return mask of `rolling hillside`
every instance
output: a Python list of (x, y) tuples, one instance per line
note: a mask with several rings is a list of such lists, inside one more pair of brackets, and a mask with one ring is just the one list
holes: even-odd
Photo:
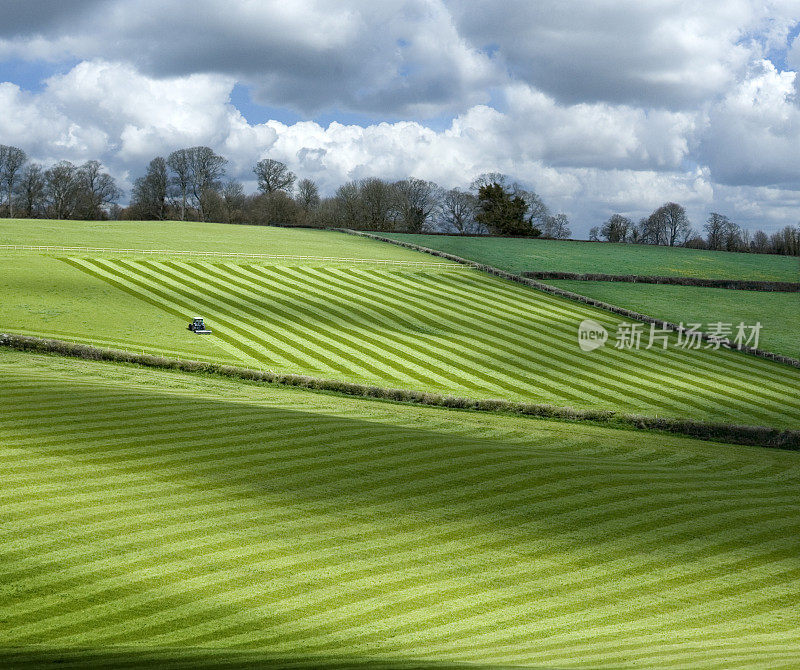
[(468, 661), (474, 667), (648, 668), (663, 667), (790, 668), (800, 664), (800, 454), (543, 421), (379, 403), (188, 375), (0, 351), (0, 515), (0, 663), (71, 667), (192, 667), (205, 666), (441, 668)]
[(622, 351), (611, 346), (586, 354), (577, 346), (577, 324), (592, 317), (613, 333), (620, 321), (616, 316), (470, 271), (435, 271), (269, 266), (227, 263), (119, 260), (72, 258), (65, 262), (175, 315), (203, 314), (217, 339), (249, 365), (402, 388), (430, 390), (474, 397), (501, 397), (580, 407), (623, 409), (632, 412), (765, 425), (796, 426), (800, 421), (800, 370), (727, 351), (683, 350), (678, 348)]
[[(334, 232), (196, 224), (161, 223), (145, 229), (158, 231), (158, 240), (131, 239), (138, 224), (105, 224), (123, 248), (132, 249), (134, 240), (144, 248), (159, 247), (170, 235), (175, 245), (191, 247), (150, 255), (124, 253), (5, 251), (0, 276), (8, 298), (0, 315), (0, 331), (46, 336), (193, 359), (210, 360), (363, 383), (480, 398), (501, 398), (584, 408), (602, 408), (642, 414), (789, 427), (800, 425), (800, 370), (727, 351), (646, 348), (646, 333), (640, 350), (618, 350), (611, 344), (587, 354), (578, 348), (577, 327), (586, 318), (597, 320), (614, 337), (621, 321), (617, 316), (503, 281), (460, 266), (387, 244)], [(240, 248), (240, 235), (261, 240), (261, 246), (293, 258), (207, 257), (207, 248), (236, 254), (218, 241), (230, 233), (232, 249)], [(186, 323), (195, 313), (204, 316), (214, 333), (201, 338), (186, 331)], [(46, 240), (53, 245), (88, 241), (68, 227), (63, 236)], [(20, 223), (5, 238), (22, 238), (29, 233)], [(334, 241), (337, 257), (329, 254), (328, 240)]]
[(576, 273), (630, 274), (795, 282), (800, 281), (800, 266), (796, 257), (756, 254), (708, 251), (662, 246), (555, 240), (390, 233), (384, 236), (439, 250), (499, 268), (517, 274), (527, 271), (554, 271)]
[[(795, 257), (756, 254), (717, 252), (643, 245), (546, 240), (397, 234), (386, 234), (392, 238), (439, 250), (518, 274), (527, 271), (551, 271), (577, 273), (631, 274), (725, 279), (800, 282), (800, 260)], [(796, 293), (774, 293), (693, 287), (594, 281), (548, 280), (544, 283), (674, 323), (762, 323), (759, 348), (796, 358), (800, 355), (796, 333), (800, 331), (800, 300)]]
[(302, 229), (288, 229), (272, 227), (193, 222), (164, 221), (85, 221), (0, 219), (0, 245), (46, 245), (92, 247), (139, 250), (168, 250), (177, 251), (251, 253), (280, 255), (321, 256), (332, 258), (412, 261), (421, 259), (417, 253), (397, 247), (393, 249), (371, 240), (343, 235), (334, 231)]
[(762, 324), (758, 348), (800, 359), (800, 296), (796, 293), (742, 291), (711, 288), (615, 282), (555, 280), (545, 280), (550, 285), (672, 322), (697, 323), (706, 324), (716, 321), (735, 324), (742, 322), (752, 325), (758, 322)]

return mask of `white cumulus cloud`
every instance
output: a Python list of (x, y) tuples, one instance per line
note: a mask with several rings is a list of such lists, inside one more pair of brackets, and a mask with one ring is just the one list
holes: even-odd
[[(554, 208), (570, 213), (580, 234), (615, 210), (638, 217), (667, 199), (685, 203), (699, 227), (708, 209), (718, 209), (745, 223), (771, 228), (796, 222), (800, 180), (800, 36), (789, 42), (800, 20), (798, 0), (711, 0), (702, 4), (680, 0), (552, 0), (493, 3), (482, 0), (344, 0), (338, 3), (231, 0), (78, 0), (73, 3), (31, 0), (5, 8), (0, 30), (0, 58), (62, 64), (58, 74), (25, 88), (15, 81), (0, 83), (0, 142), (20, 146), (39, 161), (100, 159), (127, 189), (151, 158), (184, 146), (209, 145), (229, 159), (228, 173), (254, 187), (251, 165), (266, 155), (286, 162), (299, 175), (316, 179), (327, 194), (346, 180), (373, 175), (391, 179), (414, 175), (449, 186), (466, 185), (480, 171), (501, 171), (541, 192)], [(250, 122), (230, 100), (238, 83), (259, 103), (273, 107), (282, 121)]]

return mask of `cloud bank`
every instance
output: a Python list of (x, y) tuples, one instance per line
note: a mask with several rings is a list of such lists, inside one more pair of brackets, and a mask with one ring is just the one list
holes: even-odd
[[(230, 159), (230, 173), (252, 184), (251, 165), (266, 155), (287, 162), (296, 173), (317, 180), (327, 193), (347, 179), (371, 175), (393, 178), (414, 175), (449, 186), (464, 185), (478, 172), (501, 170), (539, 191), (554, 208), (569, 213), (580, 235), (615, 211), (639, 217), (668, 199), (685, 203), (698, 228), (710, 209), (722, 211), (743, 223), (771, 230), (800, 219), (797, 207), (800, 190), (800, 37), (796, 36), (800, 10), (797, 1), (688, 3), (681, 0), (621, 0), (517, 2), (410, 0), (403, 2), (267, 2), (203, 0), (174, 2), (89, 0), (82, 2), (27, 2), (5, 8), (0, 31), (0, 80), (3, 62), (47, 63), (58, 72), (36, 82), (0, 81), (0, 143), (19, 145), (38, 161), (101, 159), (126, 188), (152, 157), (182, 146), (207, 144)], [(284, 120), (249, 121), (231, 100), (237, 84), (249, 90), (254, 102), (285, 113)]]

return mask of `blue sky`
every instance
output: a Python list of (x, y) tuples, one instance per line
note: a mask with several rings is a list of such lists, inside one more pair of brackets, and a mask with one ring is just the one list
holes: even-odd
[(466, 186), (479, 172), (500, 171), (541, 194), (553, 210), (567, 213), (579, 237), (616, 211), (638, 218), (668, 200), (684, 203), (698, 229), (710, 211), (721, 211), (748, 227), (772, 230), (800, 220), (800, 110), (796, 70), (800, 61), (800, 5), (794, 0), (714, 0), (694, 6), (678, 0), (644, 3), (637, 0), (510, 0), (502, 4), (480, 0), (387, 0), (379, 4), (348, 0), (333, 5), (312, 0), (247, 2), (212, 0), (77, 0), (71, 3), (37, 0), (6, 5), (0, 31), (0, 142), (21, 147), (39, 162), (100, 160), (126, 189), (152, 157), (182, 146), (207, 144), (229, 158), (229, 175), (253, 188), (251, 166), (263, 156), (278, 158), (331, 194), (343, 181), (372, 175), (392, 179), (415, 175), (448, 186)]

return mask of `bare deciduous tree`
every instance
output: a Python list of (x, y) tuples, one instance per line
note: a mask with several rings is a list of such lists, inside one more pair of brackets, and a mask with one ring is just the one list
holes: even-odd
[(16, 186), (17, 199), (25, 214), (29, 218), (40, 215), (44, 209), (44, 200), (46, 183), (44, 171), (41, 165), (34, 163), (30, 163), (21, 173)]
[(394, 190), (390, 184), (378, 178), (367, 178), (359, 181), (360, 198), (362, 206), (363, 220), (368, 230), (388, 231), (394, 227), (394, 207), (396, 198)]
[(770, 236), (771, 245), (774, 253), (785, 255), (800, 255), (800, 225), (796, 226), (787, 226)]
[[(489, 172), (481, 174), (474, 178), (470, 185), (469, 190), (477, 195), (481, 187), (497, 184), (507, 191), (514, 191), (516, 185), (512, 185), (508, 176), (502, 173), (496, 172)], [(518, 193), (513, 194), (518, 196)]]
[(87, 219), (94, 220), (102, 218), (104, 206), (112, 204), (122, 196), (121, 191), (117, 187), (113, 178), (110, 174), (101, 171), (101, 164), (97, 161), (88, 161), (77, 170), (77, 177), (79, 194), (78, 201), (82, 216)]
[(571, 230), (569, 227), (569, 221), (567, 215), (562, 212), (553, 216), (548, 216), (543, 225), (542, 232), (543, 237), (555, 239), (568, 239), (571, 235)]
[(243, 206), (245, 199), (244, 189), (241, 183), (235, 180), (230, 180), (222, 187), (222, 196), (225, 202), (226, 206), (233, 208), (240, 208)]
[(656, 233), (659, 241), (655, 244), (664, 244), (670, 246), (675, 246), (684, 241), (687, 235), (691, 232), (691, 227), (685, 209), (680, 205), (673, 202), (669, 202), (656, 209), (651, 215), (649, 220), (651, 225)]
[(305, 212), (310, 212), (318, 207), (320, 203), (320, 197), (317, 185), (311, 179), (302, 179), (298, 184), (296, 200)]
[(616, 243), (621, 242), (627, 242), (630, 234), (634, 226), (633, 221), (623, 215), (617, 214), (613, 214), (602, 226), (599, 232), (600, 236), (607, 241)]
[(439, 217), (446, 227), (455, 229), (461, 235), (480, 231), (480, 226), (475, 219), (478, 204), (477, 199), (473, 194), (454, 188), (445, 192), (439, 205)]
[(170, 181), (170, 185), (174, 194), (178, 198), (180, 205), (181, 220), (185, 220), (188, 201), (191, 185), (191, 160), (188, 149), (180, 149), (170, 153), (167, 159), (167, 164), (173, 173)]
[(226, 221), (229, 223), (242, 223), (245, 219), (244, 213), (246, 198), (242, 184), (235, 180), (230, 180), (224, 184), (221, 194), (224, 204)]
[(246, 210), (249, 222), (260, 225), (297, 225), (302, 214), (299, 204), (284, 191), (280, 190), (269, 193), (258, 194), (247, 199)]
[(715, 212), (711, 212), (704, 226), (706, 233), (706, 243), (708, 248), (714, 250), (720, 250), (724, 248), (726, 230), (730, 224), (728, 217)]
[(540, 231), (540, 234), (548, 227), (548, 220), (551, 216), (550, 210), (545, 204), (541, 197), (535, 192), (530, 190), (524, 189), (520, 184), (514, 183), (511, 188), (515, 196), (521, 197), (527, 206), (526, 220), (527, 220), (532, 229)]
[(394, 183), (393, 187), (395, 192), (397, 216), (398, 222), (402, 229), (408, 232), (418, 233), (424, 230), (440, 200), (442, 191), (440, 187), (433, 182), (411, 177)]
[(754, 233), (751, 245), (752, 250), (757, 253), (767, 253), (770, 249), (769, 238), (765, 232), (761, 230), (758, 230)]
[(169, 155), (167, 163), (173, 174), (171, 180), (173, 191), (180, 204), (181, 220), (185, 220), (187, 207), (190, 204), (196, 207), (201, 220), (206, 220), (211, 201), (217, 204), (218, 198), (213, 197), (212, 193), (219, 195), (218, 191), (221, 187), (221, 179), (225, 173), (225, 167), (227, 160), (214, 152), (211, 148), (204, 146), (198, 146), (189, 148), (176, 150)]
[(274, 192), (279, 190), (290, 191), (296, 179), (295, 174), (291, 172), (285, 164), (279, 161), (271, 159), (263, 159), (258, 161), (253, 170), (258, 180), (258, 188), (265, 194)]
[(0, 145), (0, 183), (4, 188), (7, 199), (8, 215), (13, 218), (13, 195), (14, 185), (18, 174), (27, 160), (27, 156), (23, 150), (16, 147), (5, 145)]
[(149, 163), (145, 176), (137, 179), (134, 184), (131, 200), (131, 206), (138, 212), (138, 216), (145, 219), (164, 220), (167, 215), (167, 200), (169, 181), (167, 170), (167, 163), (163, 157), (156, 157)]
[(369, 178), (349, 182), (341, 186), (336, 192), (337, 216), (340, 225), (359, 229), (384, 231), (391, 230), (394, 224), (394, 210), (396, 203), (396, 194), (392, 185), (378, 178)]
[(199, 210), (201, 220), (206, 221), (209, 207), (209, 200), (216, 202), (221, 186), (221, 179), (224, 175), (227, 159), (215, 153), (211, 148), (204, 146), (197, 146), (189, 149), (191, 183), (193, 198)]
[(360, 225), (362, 216), (358, 183), (353, 180), (342, 185), (338, 188), (334, 199), (335, 205), (335, 215), (336, 225), (348, 227), (356, 227)]
[(77, 166), (68, 161), (61, 161), (48, 169), (45, 173), (47, 199), (54, 217), (58, 219), (70, 218), (75, 212), (77, 208), (80, 185)]

